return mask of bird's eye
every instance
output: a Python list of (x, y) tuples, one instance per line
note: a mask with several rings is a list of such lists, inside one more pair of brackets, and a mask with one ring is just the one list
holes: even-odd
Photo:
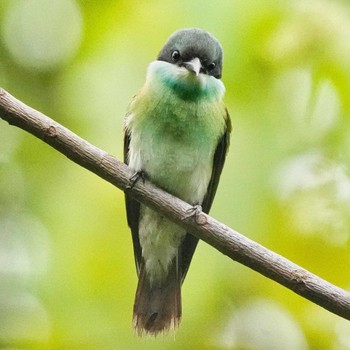
[(176, 51), (173, 51), (171, 56), (173, 61), (176, 61), (180, 59), (180, 54), (178, 50), (174, 50)]
[(212, 71), (216, 66), (215, 62), (210, 63), (207, 67), (208, 71)]

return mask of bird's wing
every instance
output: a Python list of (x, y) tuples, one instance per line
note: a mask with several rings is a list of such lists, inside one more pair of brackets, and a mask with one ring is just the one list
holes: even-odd
[[(218, 185), (220, 177), (224, 164), (229, 145), (230, 139), (230, 133), (232, 128), (229, 114), (226, 108), (226, 117), (225, 115), (226, 126), (223, 134), (219, 139), (214, 156), (213, 160), (212, 173), (210, 181), (208, 186), (207, 191), (202, 204), (202, 209), (205, 213), (209, 213)], [(198, 238), (194, 236), (189, 233), (187, 233), (181, 247), (181, 260), (182, 282), (183, 282), (189, 267), (190, 263), (198, 242)]]
[[(127, 221), (132, 233), (132, 237), (134, 250), (135, 261), (137, 273), (139, 273), (141, 264), (142, 252), (140, 243), (139, 238), (139, 223), (140, 207), (140, 203), (125, 193), (125, 201), (126, 205)], [(124, 163), (128, 165), (128, 157), (130, 141), (130, 135), (129, 131), (125, 130), (124, 139)]]

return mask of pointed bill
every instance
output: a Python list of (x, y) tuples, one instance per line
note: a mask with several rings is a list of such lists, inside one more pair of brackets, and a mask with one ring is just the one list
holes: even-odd
[(190, 61), (186, 62), (183, 63), (184, 67), (190, 71), (194, 72), (196, 75), (197, 76), (198, 76), (202, 67), (202, 65), (199, 58), (197, 56)]

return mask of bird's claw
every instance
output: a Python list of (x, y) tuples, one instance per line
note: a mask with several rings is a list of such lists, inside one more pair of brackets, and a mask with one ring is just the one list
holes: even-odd
[(193, 205), (192, 207), (186, 210), (186, 214), (184, 215), (183, 220), (187, 219), (191, 217), (194, 217), (197, 224), (201, 225), (205, 225), (207, 222), (207, 216), (203, 213), (201, 205)]
[(142, 182), (145, 183), (145, 179), (146, 175), (144, 171), (142, 170), (136, 172), (129, 178), (130, 183), (127, 187), (128, 189), (132, 189), (135, 185), (139, 179), (142, 179)]
[(197, 204), (198, 205), (194, 205), (190, 208), (186, 210), (186, 214), (184, 215), (184, 219), (187, 219), (194, 216), (196, 217), (202, 212), (202, 208), (201, 205)]

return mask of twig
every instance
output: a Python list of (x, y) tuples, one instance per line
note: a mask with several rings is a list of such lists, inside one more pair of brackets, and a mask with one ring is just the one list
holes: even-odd
[(350, 320), (350, 293), (326, 281), (251, 240), (202, 212), (192, 216), (187, 215), (192, 207), (188, 204), (156, 187), (148, 181), (139, 181), (130, 189), (130, 179), (134, 172), (113, 156), (89, 143), (53, 120), (16, 99), (0, 87), (0, 118), (30, 133), (44, 141), (76, 163), (84, 167), (129, 194), (142, 203), (162, 213), (170, 219), (185, 228), (194, 235), (201, 239), (232, 259), (241, 263), (284, 286), (335, 314)]

